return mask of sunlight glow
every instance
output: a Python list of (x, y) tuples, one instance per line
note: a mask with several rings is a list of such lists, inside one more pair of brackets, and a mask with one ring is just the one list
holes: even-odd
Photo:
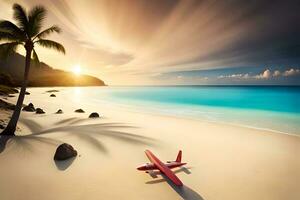
[(72, 70), (75, 75), (79, 76), (81, 73), (81, 66), (79, 65), (75, 65)]

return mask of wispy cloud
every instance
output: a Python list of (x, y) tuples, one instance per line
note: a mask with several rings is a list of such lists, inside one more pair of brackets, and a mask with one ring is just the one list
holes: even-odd
[[(77, 62), (84, 63), (87, 68), (96, 75), (103, 76), (109, 84), (144, 84), (146, 79), (151, 81), (157, 74), (177, 71), (215, 69), (222, 67), (268, 66), (273, 64), (292, 65), (300, 62), (299, 51), (300, 31), (297, 25), (300, 19), (298, 2), (293, 0), (264, 0), (247, 2), (235, 0), (231, 1), (189, 0), (95, 0), (91, 1), (75, 0), (18, 0), (28, 8), (38, 4), (43, 4), (50, 11), (46, 23), (57, 24), (62, 27), (63, 33), (55, 39), (63, 43), (67, 50), (67, 56), (53, 56), (48, 52), (39, 51), (42, 60), (56, 67), (67, 69)], [(259, 74), (241, 73), (226, 75), (218, 79), (249, 79), (266, 80), (276, 77), (291, 76), (300, 72), (295, 71), (285, 72), (274, 72), (271, 68)], [(1, 13), (0, 18), (12, 19), (11, 6), (15, 1), (10, 0), (0, 0)], [(179, 78), (173, 77), (177, 80), (183, 81)]]
[(237, 74), (225, 75), (221, 75), (217, 77), (220, 79), (228, 78), (239, 79), (248, 79), (250, 77), (248, 73), (244, 74)]

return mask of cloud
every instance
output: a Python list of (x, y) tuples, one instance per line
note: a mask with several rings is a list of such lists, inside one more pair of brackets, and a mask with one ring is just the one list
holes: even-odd
[[(53, 36), (67, 48), (67, 54), (63, 60), (49, 55), (48, 50), (39, 57), (51, 65), (66, 69), (74, 63), (84, 63), (92, 74), (104, 76), (113, 84), (128, 84), (135, 77), (134, 81), (144, 85), (145, 77), (153, 77), (157, 74), (178, 71), (199, 70), (251, 66), (292, 65), (300, 61), (299, 53), (300, 31), (297, 25), (300, 19), (298, 2), (294, 0), (279, 1), (265, 0), (244, 2), (236, 0), (230, 1), (188, 0), (184, 1), (176, 0), (121, 0), (96, 0), (92, 1), (66, 0), (19, 0), (27, 9), (37, 4), (43, 4), (49, 11), (47, 18), (47, 23), (56, 24), (63, 28), (63, 33), (59, 36)], [(271, 70), (260, 73), (256, 71), (254, 75), (244, 71), (232, 72), (219, 78), (236, 79), (260, 79), (264, 80), (284, 76), (291, 76), (298, 73), (297, 71), (283, 72), (271, 72)], [(0, 19), (11, 19), (12, 13), (11, 6), (14, 0), (0, 0)], [(184, 73), (184, 79), (189, 78)]]
[(161, 73), (154, 73), (149, 76), (153, 77), (158, 77), (164, 75)]
[[(65, 32), (72, 36), (64, 38), (69, 42), (88, 49), (108, 49), (112, 52), (131, 55), (132, 59), (124, 66), (129, 71), (133, 70), (159, 73), (167, 71), (212, 68), (223, 66), (237, 66), (253, 64), (264, 64), (268, 60), (288, 60), (296, 54), (299, 48), (294, 44), (298, 44), (299, 32), (296, 25), (299, 20), (298, 10), (293, 0), (279, 1), (275, 4), (270, 0), (264, 0), (246, 3), (236, 0), (228, 2), (220, 1), (215, 2), (194, 0), (183, 1), (177, 0), (124, 0), (120, 1), (112, 0), (85, 1), (71, 0), (43, 0), (43, 4), (48, 8), (52, 16), (52, 21), (62, 26)], [(39, 0), (23, 0), (33, 6)], [(289, 53), (290, 48), (296, 52)], [(295, 33), (291, 38), (290, 33)], [(126, 64), (122, 60), (121, 65)]]
[(300, 70), (292, 68), (285, 71), (281, 72), (278, 70), (273, 71), (273, 72), (269, 69), (265, 69), (262, 73), (255, 75), (250, 75), (249, 73), (245, 73), (225, 75), (220, 75), (216, 78), (221, 79), (263, 79), (267, 80), (269, 79), (282, 77), (293, 76), (300, 74)]
[(246, 74), (236, 74), (226, 75), (222, 75), (218, 76), (218, 79), (230, 78), (237, 79), (246, 79), (250, 78), (250, 76), (247, 72)]
[(262, 75), (263, 78), (269, 79), (272, 75), (271, 71), (268, 69), (264, 71)]
[(278, 70), (275, 70), (273, 74), (274, 77), (279, 77), (281, 74), (282, 73)]
[(272, 77), (272, 72), (268, 69), (267, 69), (262, 73), (260, 74), (255, 76), (255, 78), (260, 79), (268, 79)]
[(292, 76), (300, 74), (300, 70), (298, 69), (294, 69), (292, 68), (288, 70), (283, 73), (283, 76)]

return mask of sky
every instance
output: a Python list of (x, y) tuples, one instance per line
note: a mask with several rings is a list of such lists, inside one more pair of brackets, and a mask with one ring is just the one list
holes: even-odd
[(12, 20), (12, 3), (18, 3), (29, 9), (35, 5), (44, 5), (48, 11), (48, 16), (45, 22), (45, 27), (55, 24), (62, 28), (64, 33), (50, 37), (66, 46), (67, 55), (36, 47), (41, 60), (55, 68), (72, 71), (75, 66), (81, 66), (82, 73), (94, 75), (100, 78), (110, 85), (171, 85), (178, 84), (182, 85), (215, 84), (284, 84), (300, 85), (300, 5), (299, 0), (218, 0), (87, 0), (0, 0), (0, 19)]

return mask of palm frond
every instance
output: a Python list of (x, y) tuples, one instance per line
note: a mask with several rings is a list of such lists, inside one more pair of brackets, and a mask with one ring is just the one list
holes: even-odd
[(8, 32), (4, 32), (0, 31), (0, 41), (4, 40), (5, 41), (16, 41), (19, 39), (16, 37), (14, 37), (16, 36)]
[(17, 26), (13, 23), (9, 21), (5, 20), (0, 20), (0, 30), (1, 32), (5, 32), (13, 35), (17, 38), (21, 40), (25, 39), (25, 35), (23, 31)]
[(35, 50), (36, 49), (33, 49), (32, 56), (32, 58), (35, 64), (38, 65), (39, 65), (40, 62), (37, 54)]
[(28, 34), (32, 37), (39, 33), (41, 29), (44, 18), (45, 19), (47, 11), (46, 10), (43, 6), (35, 6), (35, 7), (31, 9), (28, 15), (29, 29)]
[(41, 39), (33, 43), (36, 44), (37, 44), (43, 47), (57, 50), (59, 52), (63, 52), (61, 53), (65, 54), (65, 48), (61, 44), (51, 40)]
[(13, 15), (14, 19), (16, 20), (18, 25), (23, 31), (27, 31), (28, 24), (28, 20), (27, 16), (26, 11), (22, 6), (18, 4), (14, 4), (13, 7), (14, 12)]
[(8, 56), (16, 51), (18, 46), (18, 45), (22, 44), (19, 42), (8, 42), (10, 43), (6, 43), (0, 44), (0, 56), (4, 58), (7, 58)]
[(54, 25), (53, 26), (47, 29), (46, 29), (35, 36), (35, 38), (40, 38), (40, 39), (45, 37), (49, 35), (54, 32), (59, 33), (61, 32), (61, 30), (58, 26)]

